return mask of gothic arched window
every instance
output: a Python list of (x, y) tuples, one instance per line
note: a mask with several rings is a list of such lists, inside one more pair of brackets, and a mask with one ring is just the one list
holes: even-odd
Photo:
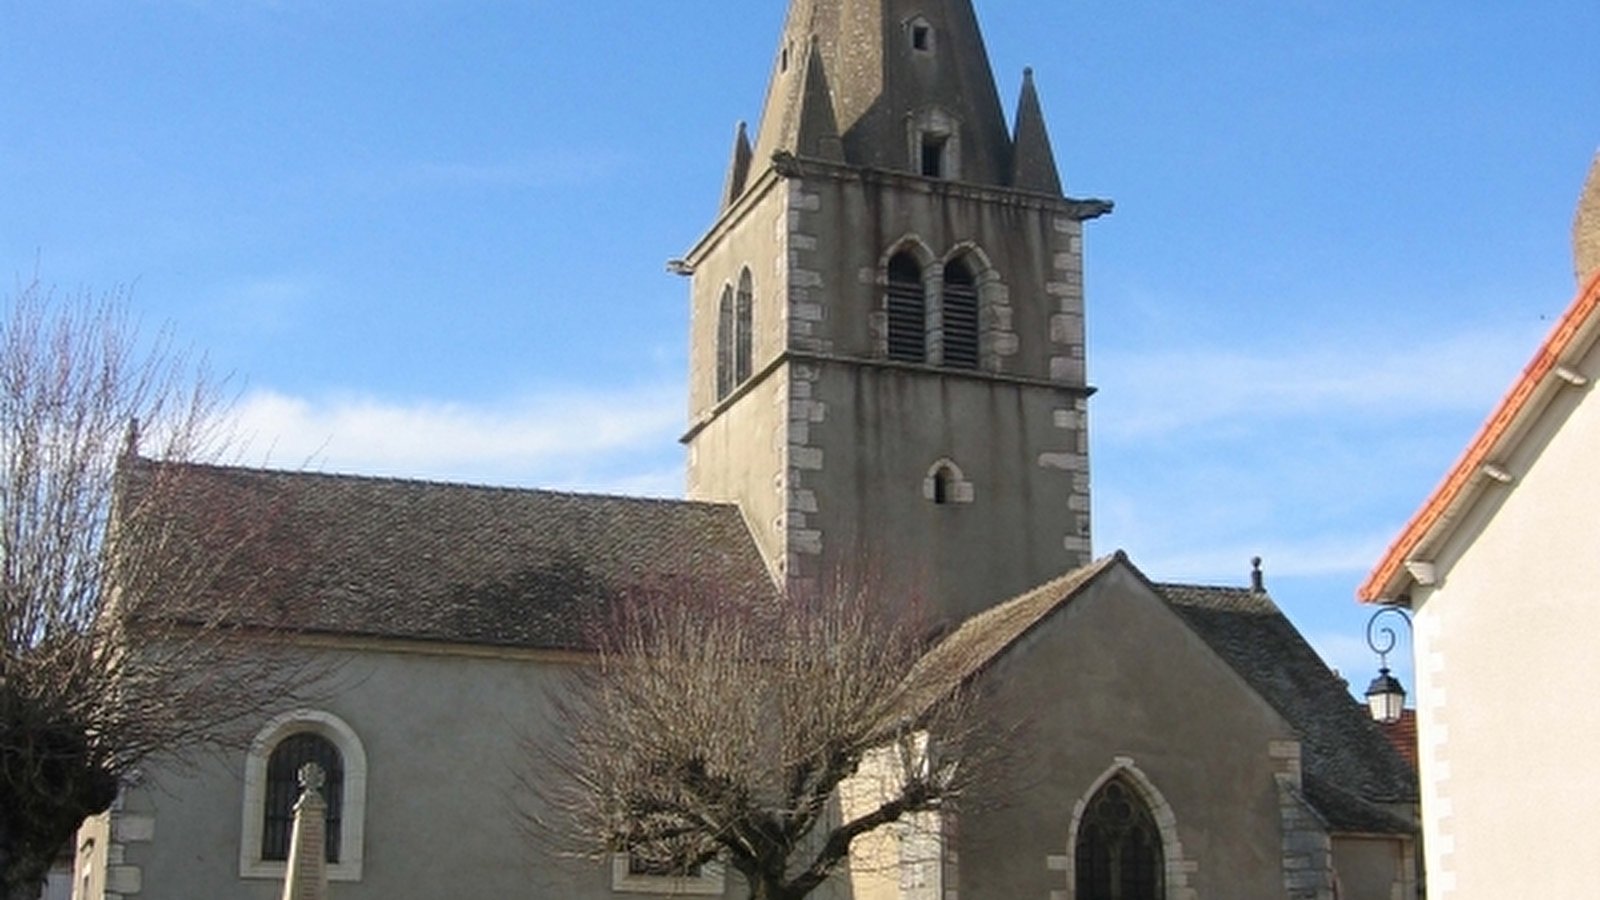
[(725, 286), (720, 299), (718, 309), (716, 344), (716, 397), (719, 402), (730, 394), (735, 383), (734, 348), (735, 320), (734, 299), (731, 287)]
[(735, 304), (734, 316), (735, 320), (734, 337), (734, 386), (741, 384), (752, 376), (753, 351), (753, 331), (752, 313), (754, 292), (752, 276), (749, 269), (744, 269), (741, 274)]
[(300, 794), (298, 775), (300, 768), (308, 763), (316, 763), (325, 773), (323, 792), (327, 804), (326, 823), (326, 858), (329, 863), (339, 863), (343, 796), (344, 769), (342, 755), (331, 741), (315, 733), (297, 732), (286, 737), (274, 747), (267, 761), (260, 854), (262, 861), (283, 861), (288, 859), (296, 803)]
[(944, 271), (943, 330), (944, 364), (954, 368), (976, 369), (979, 365), (979, 300), (976, 279), (967, 262), (958, 259), (947, 264)]
[(921, 268), (916, 259), (908, 253), (899, 253), (889, 260), (887, 275), (887, 353), (890, 359), (919, 363), (926, 361), (926, 305)]
[(1120, 776), (1107, 782), (1094, 796), (1086, 807), (1079, 828), (1075, 850), (1076, 900), (1161, 900), (1164, 896), (1164, 863), (1161, 836), (1150, 811), (1137, 791)]

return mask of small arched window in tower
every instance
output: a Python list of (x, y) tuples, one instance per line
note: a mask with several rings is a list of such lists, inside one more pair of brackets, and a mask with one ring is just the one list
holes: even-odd
[(943, 322), (944, 365), (955, 368), (976, 369), (979, 365), (979, 299), (976, 280), (967, 261), (958, 259), (948, 264), (944, 269)]
[(731, 392), (735, 383), (735, 337), (736, 327), (733, 291), (731, 287), (725, 286), (720, 297), (718, 308), (716, 343), (716, 397), (718, 401), (727, 397)]
[(323, 792), (327, 804), (326, 821), (326, 858), (329, 863), (339, 863), (343, 793), (344, 768), (342, 758), (336, 746), (326, 738), (316, 733), (298, 732), (284, 739), (274, 747), (267, 761), (260, 859), (268, 861), (286, 861), (289, 853), (295, 806), (300, 794), (298, 775), (300, 768), (308, 763), (316, 763), (325, 773)]
[(924, 133), (922, 137), (920, 171), (923, 176), (934, 178), (944, 178), (947, 170), (946, 154), (949, 138), (948, 134), (932, 133)]
[(911, 254), (902, 252), (889, 260), (887, 275), (887, 354), (890, 359), (919, 363), (926, 361), (926, 304), (921, 267)]
[(906, 30), (913, 53), (922, 54), (932, 53), (935, 48), (935, 30), (927, 19), (920, 15), (906, 23)]
[(969, 504), (973, 502), (975, 495), (973, 484), (966, 479), (959, 467), (947, 457), (938, 461), (930, 468), (924, 480), (922, 489), (924, 498), (939, 506), (955, 504)]
[(1111, 779), (1095, 794), (1085, 809), (1079, 829), (1075, 854), (1076, 900), (1160, 900), (1164, 895), (1164, 867), (1161, 835), (1147, 806), (1139, 794), (1126, 780), (1119, 776)]
[(753, 281), (749, 268), (741, 272), (735, 304), (734, 354), (734, 384), (737, 386), (750, 378), (753, 372), (753, 300), (754, 296)]

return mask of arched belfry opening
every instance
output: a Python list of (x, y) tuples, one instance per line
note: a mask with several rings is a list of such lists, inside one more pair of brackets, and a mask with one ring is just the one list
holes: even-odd
[(980, 342), (979, 335), (980, 305), (977, 279), (972, 267), (966, 259), (958, 258), (946, 264), (943, 277), (943, 363), (951, 368), (978, 369), (980, 360)]
[(890, 359), (907, 362), (922, 363), (926, 361), (926, 297), (922, 269), (918, 260), (909, 252), (903, 251), (894, 255), (889, 261), (887, 269), (887, 354)]

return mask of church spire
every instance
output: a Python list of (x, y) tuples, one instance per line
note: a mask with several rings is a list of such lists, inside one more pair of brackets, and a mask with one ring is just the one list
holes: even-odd
[(1581, 197), (1574, 224), (1573, 238), (1576, 273), (1581, 287), (1600, 270), (1600, 153), (1596, 154)]
[(854, 166), (935, 175), (971, 183), (1006, 186), (1011, 176), (1011, 141), (971, 0), (792, 0), (754, 151), (755, 166), (763, 166), (778, 152), (809, 158), (829, 158)]
[(1033, 79), (1032, 69), (1026, 69), (1016, 119), (1011, 180), (1011, 186), (1022, 190), (1059, 196), (1062, 192), (1062, 185)]
[(753, 151), (748, 137), (746, 122), (740, 121), (737, 127), (733, 151), (723, 193), (723, 208), (729, 206), (744, 192), (751, 166)]

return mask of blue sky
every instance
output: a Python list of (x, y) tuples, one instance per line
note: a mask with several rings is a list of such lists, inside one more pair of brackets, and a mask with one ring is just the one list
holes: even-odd
[[(0, 275), (79, 289), (129, 284), (146, 328), (167, 327), (233, 377), (252, 458), (287, 466), (669, 496), (681, 490), (687, 287), (663, 269), (711, 223), (736, 121), (757, 119), (785, 6), (781, 0), (643, 2), (496, 0), (0, 0)], [(977, 0), (1006, 105), (1032, 65), (1069, 193), (1115, 199), (1116, 214), (1091, 224), (1087, 241), (1096, 552), (1125, 548), (1152, 577), (1242, 584), (1252, 555), (1264, 556), (1273, 594), (1331, 662), (1361, 684), (1374, 673), (1353, 588), (1459, 452), (1574, 292), (1568, 237), (1577, 192), (1600, 139), (1600, 60), (1587, 37), (1600, 32), (1600, 4), (1587, 0), (1181, 2), (1177, 0)]]

